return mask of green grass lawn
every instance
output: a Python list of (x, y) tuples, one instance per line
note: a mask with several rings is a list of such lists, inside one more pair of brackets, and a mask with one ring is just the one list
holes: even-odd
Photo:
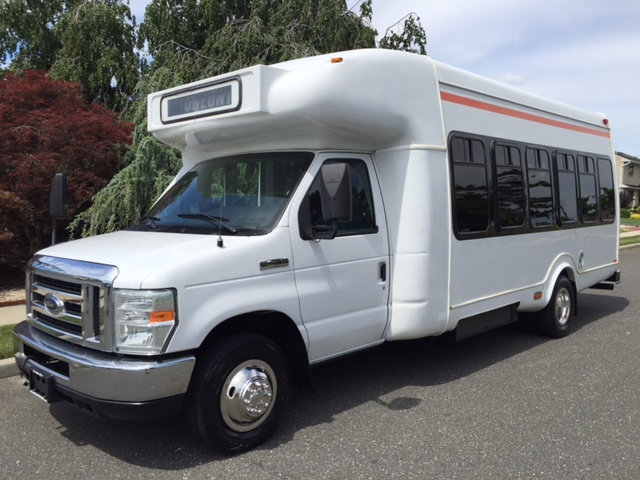
[(640, 226), (640, 219), (622, 218), (620, 220), (620, 224), (623, 226), (627, 225), (628, 226)]
[(15, 325), (5, 325), (0, 327), (0, 359), (3, 359), (12, 357), (14, 353), (13, 348), (13, 336), (12, 331)]
[(621, 237), (620, 240), (620, 246), (623, 246), (636, 244), (640, 243), (640, 235), (635, 235), (637, 236), (625, 237)]

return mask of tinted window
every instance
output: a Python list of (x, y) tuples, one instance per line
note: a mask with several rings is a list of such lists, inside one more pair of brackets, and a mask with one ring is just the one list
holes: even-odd
[(452, 224), (458, 239), (529, 232), (533, 229), (572, 228), (614, 222), (616, 217), (615, 179), (611, 159), (573, 150), (557, 150), (553, 147), (460, 132), (454, 132), (450, 138), (449, 149), (451, 168)]
[[(375, 220), (370, 180), (365, 162), (359, 159), (332, 159), (324, 163), (343, 162), (349, 165), (352, 194), (352, 219), (348, 221), (338, 221), (336, 236), (374, 233), (378, 231)], [(320, 196), (320, 174), (317, 174), (307, 194), (308, 202), (304, 202), (301, 208), (309, 210), (305, 212), (301, 211), (301, 215), (310, 215), (312, 227), (323, 225), (323, 220)], [(305, 232), (300, 232), (302, 238), (310, 238)]]
[(549, 168), (549, 153), (545, 150), (532, 148), (528, 148), (526, 154), (528, 173), (529, 199), (529, 215), (532, 228), (542, 228), (551, 226), (553, 223), (553, 201), (551, 172)]
[(453, 165), (454, 204), (454, 222), (459, 233), (466, 233), (483, 232), (487, 230), (489, 219), (489, 202), (486, 161), (484, 146), (480, 140), (467, 138), (453, 137), (451, 141), (451, 158)]
[(564, 153), (556, 153), (556, 164), (558, 184), (558, 195), (559, 201), (558, 224), (564, 225), (578, 222), (577, 191), (575, 165), (575, 160), (572, 155)]
[(612, 222), (615, 218), (615, 206), (614, 185), (612, 169), (610, 160), (605, 158), (598, 158), (598, 165), (599, 186), (600, 204), (600, 208), (601, 220), (604, 222)]
[(504, 228), (522, 226), (524, 222), (524, 194), (522, 164), (520, 152), (517, 147), (497, 144), (494, 149), (497, 190), (498, 214), (498, 226)]
[(582, 222), (595, 222), (597, 219), (597, 201), (596, 180), (594, 163), (594, 159), (591, 157), (580, 155), (578, 157), (579, 182), (580, 188), (580, 214)]

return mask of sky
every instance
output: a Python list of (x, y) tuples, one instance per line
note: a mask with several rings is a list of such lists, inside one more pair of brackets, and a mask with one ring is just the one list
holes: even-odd
[[(410, 12), (418, 15), (427, 35), (427, 53), (434, 59), (582, 109), (605, 114), (611, 121), (615, 150), (640, 157), (640, 0), (373, 0), (373, 25), (380, 35)], [(131, 0), (130, 6), (139, 23), (143, 18), (146, 0)], [(359, 0), (347, 0), (348, 7), (358, 12)]]
[[(380, 34), (409, 12), (416, 12), (427, 35), (427, 52), (432, 58), (552, 99), (591, 111), (605, 114), (611, 121), (615, 150), (640, 157), (640, 0), (373, 0), (373, 24)], [(358, 2), (351, 0), (349, 6)]]

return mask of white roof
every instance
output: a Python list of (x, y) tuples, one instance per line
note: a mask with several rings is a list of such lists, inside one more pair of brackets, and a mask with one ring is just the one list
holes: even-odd
[[(238, 151), (285, 149), (338, 149), (371, 151), (417, 144), (443, 147), (446, 141), (441, 111), (440, 88), (456, 88), (516, 103), (544, 112), (603, 128), (603, 115), (590, 113), (536, 96), (416, 54), (382, 49), (368, 49), (342, 52), (294, 60), (269, 66), (260, 65), (148, 95), (148, 129), (161, 141), (181, 150), (186, 164), (203, 156), (225, 155)], [(241, 96), (227, 103), (232, 110), (200, 117), (178, 116), (166, 122), (166, 105), (168, 100), (199, 91), (239, 82)]]

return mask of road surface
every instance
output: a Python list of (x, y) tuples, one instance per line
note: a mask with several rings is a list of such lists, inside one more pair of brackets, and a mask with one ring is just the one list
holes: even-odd
[(456, 343), (445, 337), (390, 344), (315, 368), (315, 393), (295, 391), (284, 425), (266, 445), (228, 459), (211, 453), (193, 439), (179, 420), (151, 423), (102, 422), (85, 416), (64, 404), (47, 405), (28, 393), (19, 377), (0, 379), (0, 479), (253, 479), (387, 479), (623, 479), (640, 478), (640, 322), (637, 315), (640, 302), (640, 246), (621, 252), (623, 283), (613, 292), (590, 290), (579, 295), (580, 314), (574, 321), (574, 333), (563, 339), (549, 340), (510, 326)]

